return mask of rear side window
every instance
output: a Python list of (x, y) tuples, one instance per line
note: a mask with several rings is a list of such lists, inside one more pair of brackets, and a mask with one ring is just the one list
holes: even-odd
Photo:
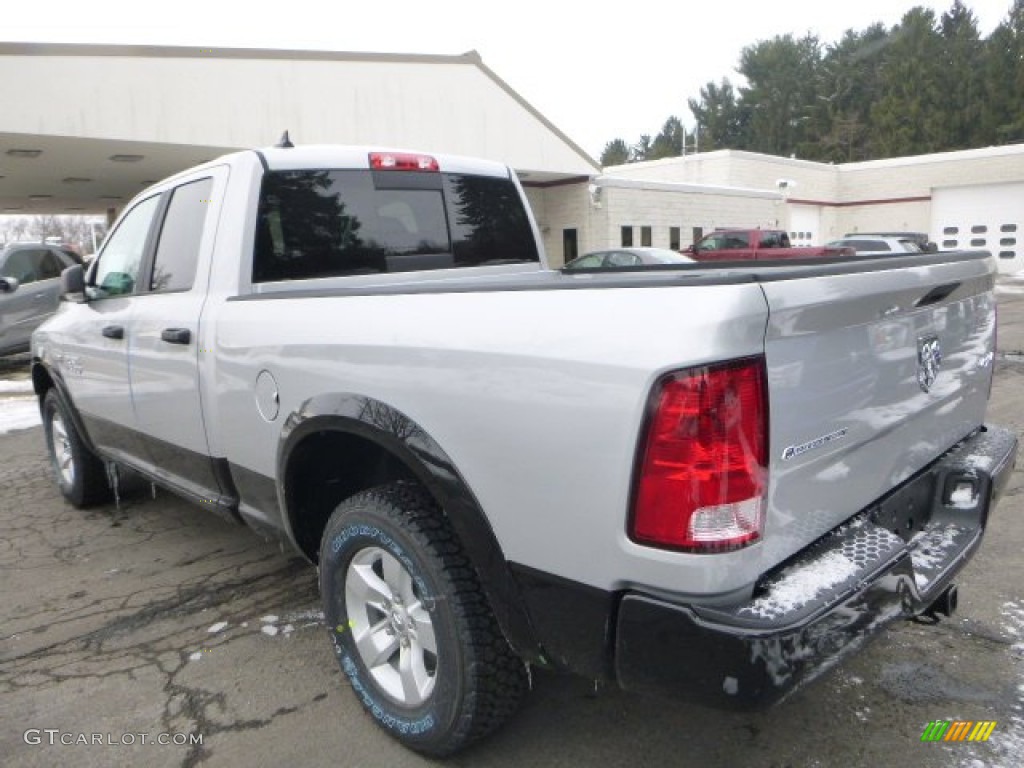
[(61, 261), (57, 254), (51, 250), (48, 249), (40, 253), (39, 279), (51, 279), (59, 277), (65, 265)]
[(213, 179), (208, 178), (185, 184), (174, 189), (162, 226), (149, 288), (154, 292), (168, 292), (189, 290), (193, 284), (196, 272), (199, 250), (213, 184)]
[(412, 271), (539, 261), (531, 229), (516, 187), (509, 179), (464, 175), (393, 171), (325, 170), (267, 173), (263, 179), (258, 215), (253, 266), (253, 282)]

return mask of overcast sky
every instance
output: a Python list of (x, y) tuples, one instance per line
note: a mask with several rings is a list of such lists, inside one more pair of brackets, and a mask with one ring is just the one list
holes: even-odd
[[(905, 0), (857, 0), (847, 3), (788, 0), (714, 0), (698, 3), (567, 2), (526, 0), (499, 3), (485, 0), (330, 0), (293, 0), (234, 2), (211, 0), (178, 0), (165, 4), (135, 0), (31, 0), (3, 3), (0, 39), (9, 41), (147, 44), (452, 54), (477, 49), (486, 64), (595, 158), (609, 139), (620, 137), (632, 143), (643, 133), (656, 134), (667, 117), (674, 113), (691, 125), (686, 98), (698, 96), (701, 85), (727, 77), (736, 82), (735, 68), (742, 47), (784, 33), (816, 33), (825, 43), (837, 40), (847, 28), (860, 30), (876, 21), (892, 26), (915, 4), (933, 8), (939, 16), (953, 1), (912, 3)], [(1006, 16), (1011, 0), (967, 0), (986, 36)]]

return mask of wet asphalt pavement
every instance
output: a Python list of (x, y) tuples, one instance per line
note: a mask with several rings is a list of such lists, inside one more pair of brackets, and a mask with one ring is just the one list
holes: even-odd
[[(363, 714), (338, 670), (320, 619), (314, 568), (244, 528), (231, 525), (167, 494), (138, 485), (115, 505), (79, 512), (64, 504), (51, 481), (39, 427), (0, 436), (0, 585), (0, 762), (6, 766), (273, 766), (415, 766), (432, 764), (394, 744)], [(594, 687), (584, 680), (534, 672), (534, 690), (517, 716), (498, 734), (449, 762), (453, 766), (881, 766), (1019, 766), (1024, 748), (1024, 483), (1019, 468), (991, 523), (985, 542), (960, 579), (959, 614), (935, 626), (899, 622), (851, 659), (776, 708), (762, 713), (726, 713)], [(1024, 286), (1024, 281), (1004, 281), (1000, 299), (999, 357), (989, 420), (1024, 433)], [(925, 724), (935, 720), (997, 720), (991, 739), (985, 744), (921, 744)], [(0, 363), (0, 379), (19, 379), (27, 374), (25, 357)]]

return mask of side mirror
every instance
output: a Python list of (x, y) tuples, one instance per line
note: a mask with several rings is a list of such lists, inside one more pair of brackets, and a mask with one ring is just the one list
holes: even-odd
[(16, 278), (10, 277), (0, 277), (0, 293), (13, 293), (19, 286), (19, 282)]
[(696, 252), (696, 246), (695, 244), (691, 244), (682, 252), (688, 254), (692, 254)]
[(62, 271), (60, 279), (61, 285), (61, 296), (63, 300), (81, 302), (85, 300), (85, 285), (84, 272), (81, 265), (76, 264), (66, 268)]

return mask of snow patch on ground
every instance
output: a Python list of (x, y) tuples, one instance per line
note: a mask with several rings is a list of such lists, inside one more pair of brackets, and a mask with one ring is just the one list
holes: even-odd
[(27, 379), (17, 379), (15, 380), (0, 380), (0, 394), (33, 394), (34, 390), (31, 380)]
[(228, 622), (222, 621), (214, 624), (207, 629), (208, 633), (219, 633), (224, 630), (228, 626)]
[(839, 552), (829, 552), (807, 564), (784, 570), (780, 578), (769, 586), (769, 591), (743, 610), (764, 618), (780, 615), (801, 608), (824, 592), (845, 581), (857, 573), (857, 565)]
[[(969, 758), (961, 763), (961, 768), (973, 768), (979, 764), (988, 768), (1018, 768), (1021, 764), (1021, 757), (1024, 753), (1024, 701), (1019, 699), (1005, 718), (1001, 716), (988, 742), (983, 745), (971, 745)], [(1024, 637), (1024, 601), (1004, 603), (1000, 610), (1003, 618), (1002, 631), (1013, 638)], [(1020, 682), (1016, 688), (1024, 696), (1024, 667), (1021, 656), (1024, 652), (1024, 644), (1018, 643), (1012, 647), (1011, 652)]]
[(279, 635), (287, 636), (299, 629), (322, 625), (324, 621), (324, 612), (313, 608), (289, 612), (283, 618), (275, 614), (268, 614), (259, 618), (260, 630), (265, 635), (272, 637)]
[(315, 623), (322, 623), (324, 620), (324, 614), (322, 610), (312, 609), (307, 609), (288, 613), (284, 618), (285, 622), (298, 623), (310, 622)]
[(1024, 294), (1024, 284), (998, 283), (995, 288), (995, 293), (1005, 295), (1015, 295)]
[(6, 397), (0, 398), (0, 434), (5, 434), (17, 430), (25, 429), (41, 425), (41, 419), (38, 402), (35, 397)]

